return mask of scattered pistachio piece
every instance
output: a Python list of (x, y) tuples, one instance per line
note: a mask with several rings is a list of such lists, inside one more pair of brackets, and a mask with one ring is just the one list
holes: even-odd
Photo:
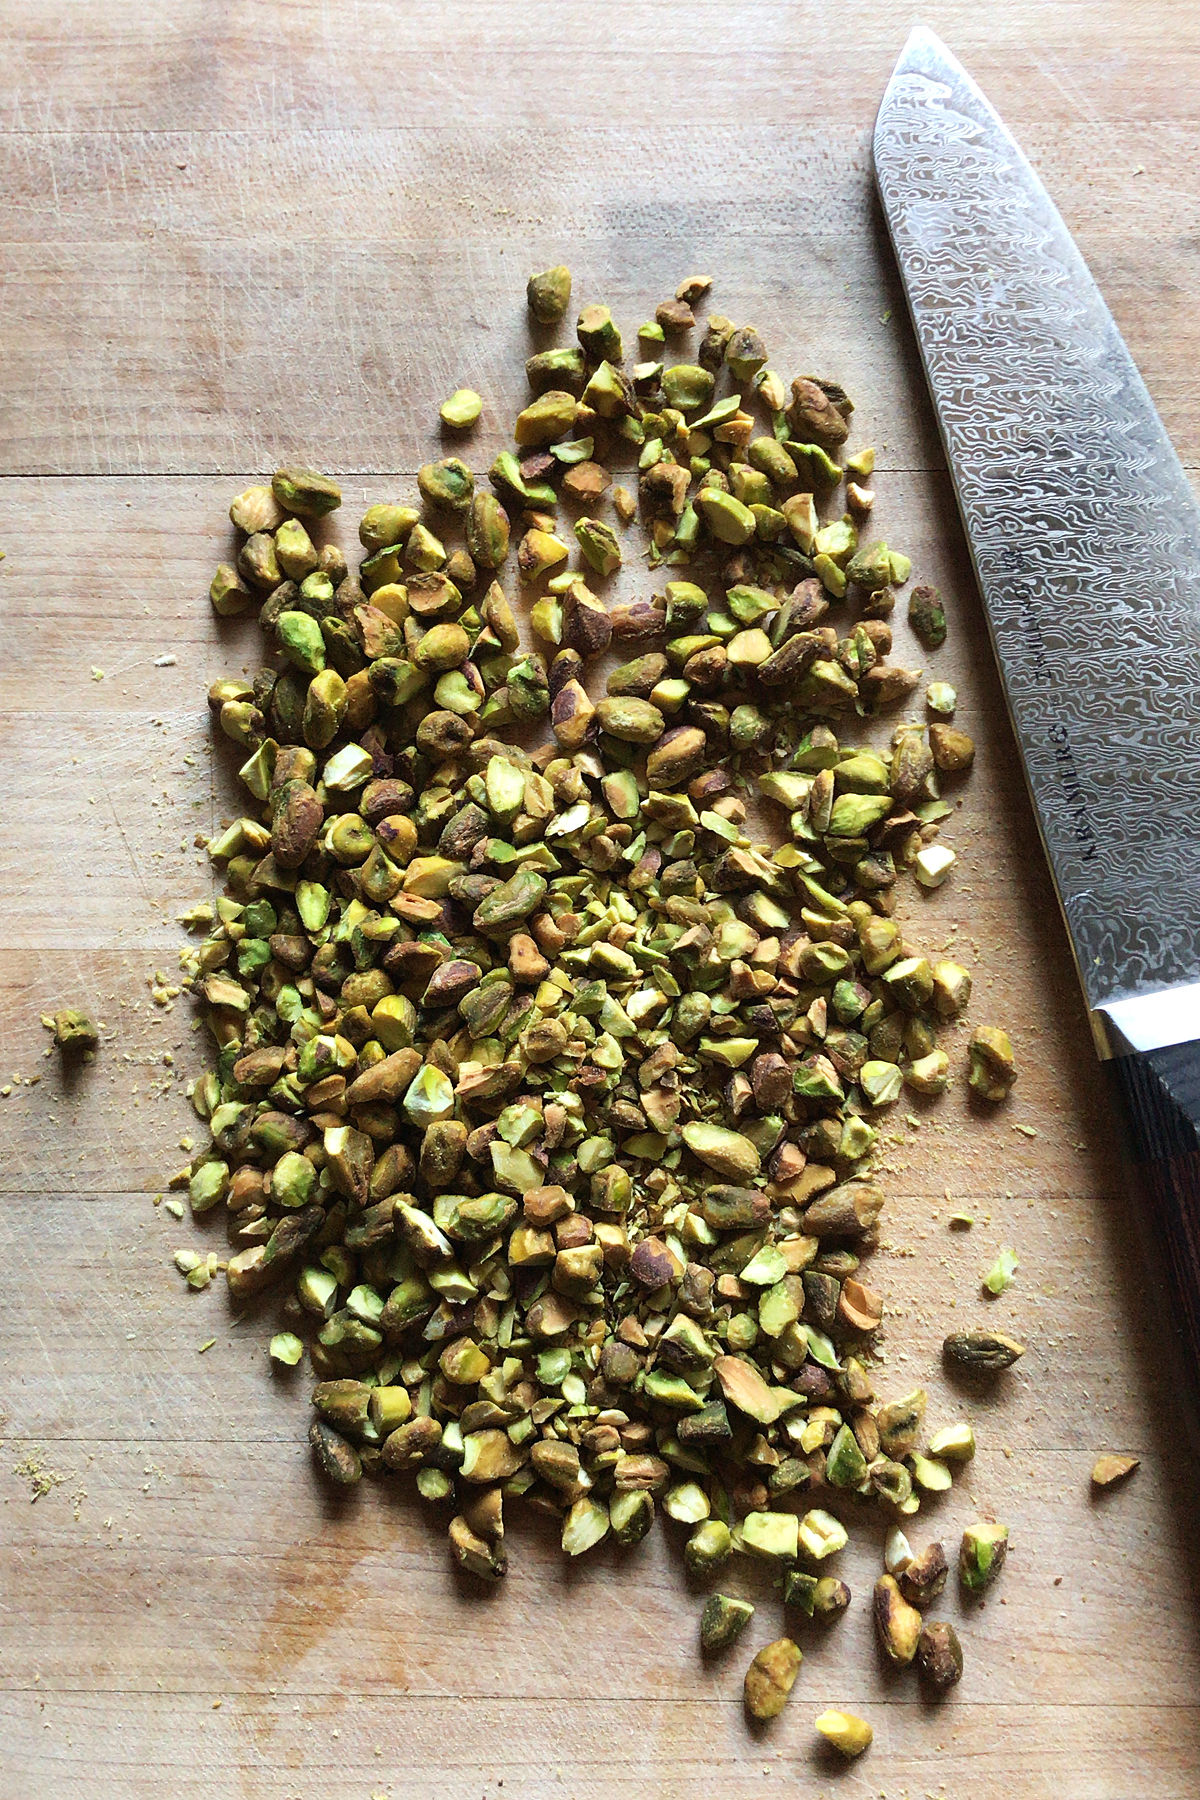
[(1093, 1466), (1091, 1473), (1091, 1480), (1094, 1486), (1100, 1489), (1106, 1489), (1125, 1480), (1135, 1472), (1140, 1465), (1140, 1458), (1125, 1455), (1108, 1453), (1099, 1457)]
[(1003, 1247), (999, 1253), (991, 1268), (982, 1276), (982, 1285), (987, 1292), (997, 1296), (1006, 1291), (1012, 1284), (1019, 1262), (1015, 1252), (1010, 1247)]
[(823, 1738), (848, 1759), (856, 1758), (869, 1748), (873, 1740), (873, 1730), (868, 1722), (849, 1713), (831, 1710), (823, 1713), (815, 1719), (814, 1726)]
[(968, 1370), (997, 1371), (1011, 1367), (1024, 1353), (1024, 1346), (1002, 1333), (989, 1330), (978, 1330), (952, 1334), (943, 1341), (943, 1353), (948, 1361)]
[(482, 398), (470, 388), (459, 388), (440, 406), (439, 415), (443, 423), (453, 429), (465, 429), (476, 423), (482, 413)]
[(759, 1651), (748, 1668), (744, 1680), (744, 1697), (746, 1709), (753, 1718), (762, 1721), (775, 1717), (783, 1710), (800, 1670), (804, 1658), (800, 1649), (791, 1639), (784, 1637), (772, 1642)]

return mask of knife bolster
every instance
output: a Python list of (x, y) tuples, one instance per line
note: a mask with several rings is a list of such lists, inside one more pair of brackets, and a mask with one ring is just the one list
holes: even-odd
[(1147, 1199), (1156, 1220), (1158, 1242), (1165, 1254), (1165, 1274), (1173, 1299), (1173, 1321), (1184, 1340), (1194, 1392), (1200, 1396), (1200, 1040), (1116, 1056), (1108, 1065), (1122, 1098), (1132, 1140), (1132, 1150), (1140, 1169)]

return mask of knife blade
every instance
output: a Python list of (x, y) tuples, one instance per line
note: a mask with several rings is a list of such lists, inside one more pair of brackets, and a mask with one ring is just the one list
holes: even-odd
[(1113, 1053), (1115, 1024), (1138, 1049), (1195, 1036), (1200, 1020), (1200, 516), (1190, 484), (1099, 290), (1042, 184), (981, 92), (932, 32), (920, 27), (908, 40), (879, 109), (874, 144), (876, 174), (1036, 810), (1102, 1054)]
[(1113, 1060), (1165, 1237), (1180, 1316), (1200, 1370), (1200, 673), (1200, 509), (1177, 455), (1098, 288), (1047, 192), (984, 95), (932, 32), (918, 27), (908, 39), (883, 98), (873, 136), (877, 181), (1038, 821), (1101, 1057)]

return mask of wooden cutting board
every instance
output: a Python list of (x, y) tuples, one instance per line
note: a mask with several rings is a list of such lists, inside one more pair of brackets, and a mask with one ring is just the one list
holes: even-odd
[[(275, 0), (242, 4), (10, 0), (0, 27), (0, 601), (4, 774), (0, 844), (0, 1800), (464, 1800), (787, 1794), (1000, 1800), (1183, 1800), (1200, 1778), (1195, 1484), (1153, 1275), (1042, 863), (869, 176), (869, 123), (912, 16), (907, 5), (643, 0), (642, 6)], [(858, 402), (855, 441), (879, 446), (877, 525), (949, 599), (950, 641), (926, 666), (958, 685), (980, 760), (947, 832), (961, 866), (929, 901), (906, 891), (902, 920), (916, 942), (958, 954), (976, 976), (971, 1019), (1010, 1028), (1022, 1073), (1010, 1105), (981, 1117), (959, 1084), (938, 1107), (891, 1115), (886, 1242), (872, 1266), (888, 1302), (884, 1392), (928, 1384), (936, 1423), (971, 1412), (981, 1447), (968, 1472), (914, 1529), (953, 1542), (978, 1503), (1011, 1523), (1009, 1568), (985, 1604), (944, 1603), (964, 1639), (965, 1680), (940, 1709), (878, 1667), (866, 1602), (878, 1565), (878, 1532), (863, 1528), (842, 1560), (856, 1603), (832, 1633), (804, 1633), (805, 1666), (787, 1712), (761, 1735), (747, 1729), (739, 1699), (744, 1661), (783, 1626), (777, 1598), (755, 1568), (727, 1576), (759, 1609), (737, 1652), (705, 1668), (676, 1541), (565, 1565), (547, 1534), (516, 1519), (508, 1582), (481, 1598), (451, 1574), (440, 1521), (392, 1486), (332, 1497), (315, 1483), (305, 1445), (307, 1382), (268, 1373), (265, 1321), (234, 1319), (221, 1289), (189, 1295), (170, 1265), (176, 1246), (223, 1242), (153, 1204), (199, 1130), (182, 1092), (201, 1064), (186, 1002), (162, 1012), (149, 990), (176, 969), (176, 912), (211, 884), (193, 839), (234, 808), (230, 759), (209, 735), (203, 688), (252, 658), (253, 630), (217, 624), (204, 597), (213, 563), (229, 552), (228, 498), (285, 458), (341, 472), (346, 542), (365, 501), (405, 495), (436, 444), (436, 405), (461, 382), (488, 400), (468, 454), (485, 468), (523, 394), (526, 274), (560, 258), (574, 267), (578, 300), (608, 300), (628, 333), (693, 270), (713, 274), (713, 307), (760, 327), (779, 370), (840, 378)], [(921, 12), (981, 79), (1050, 185), (1105, 291), (1186, 462), (1200, 459), (1197, 326), (1200, 16), (1185, 4), (930, 5)], [(1020, 1367), (981, 1400), (947, 1388), (937, 1353), (946, 1330), (989, 1320), (1031, 1346)], [(97, 1062), (65, 1085), (38, 1016), (58, 1003), (88, 1004), (106, 1023)], [(870, 1717), (876, 1746), (846, 1771), (816, 1750), (811, 1718), (832, 1704)], [(1110, 1448), (1142, 1456), (1133, 1483), (1097, 1501), (1088, 1490), (1093, 1456)], [(1016, 1286), (985, 1306), (978, 1280), (1003, 1242), (1021, 1257)], [(897, 660), (922, 660), (901, 628)]]

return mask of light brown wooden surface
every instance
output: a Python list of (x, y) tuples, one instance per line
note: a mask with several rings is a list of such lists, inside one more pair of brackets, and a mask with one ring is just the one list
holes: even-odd
[[(511, 4), (11, 0), (0, 19), (0, 541), (4, 781), (0, 831), (0, 1187), (0, 1800), (363, 1800), (787, 1794), (1010, 1800), (1182, 1800), (1200, 1785), (1194, 1481), (1150, 1270), (1019, 777), (973, 586), (869, 182), (868, 126), (913, 14), (899, 4)], [(844, 380), (859, 402), (855, 441), (880, 445), (879, 529), (950, 597), (951, 641), (927, 666), (957, 683), (981, 759), (948, 831), (962, 866), (936, 897), (904, 899), (905, 928), (927, 947), (955, 944), (977, 977), (971, 1020), (1010, 1026), (1023, 1072), (1011, 1105), (981, 1119), (958, 1087), (889, 1148), (890, 1223), (874, 1271), (888, 1298), (886, 1392), (926, 1381), (936, 1422), (971, 1411), (981, 1449), (966, 1478), (916, 1526), (954, 1540), (977, 1500), (1010, 1520), (1013, 1550), (998, 1590), (961, 1620), (966, 1678), (940, 1710), (879, 1668), (864, 1603), (878, 1565), (878, 1530), (866, 1521), (844, 1558), (856, 1605), (831, 1635), (805, 1634), (806, 1663), (787, 1712), (761, 1737), (748, 1732), (739, 1701), (743, 1662), (781, 1628), (777, 1597), (753, 1568), (727, 1577), (760, 1608), (739, 1650), (710, 1667), (696, 1653), (697, 1598), (665, 1540), (567, 1568), (544, 1532), (516, 1523), (509, 1581), (482, 1600), (454, 1581), (437, 1523), (407, 1495), (368, 1484), (342, 1501), (317, 1488), (304, 1444), (305, 1384), (268, 1375), (263, 1321), (233, 1321), (222, 1292), (186, 1295), (169, 1255), (203, 1236), (151, 1204), (196, 1126), (181, 1090), (200, 1064), (185, 1004), (165, 1016), (150, 1003), (148, 977), (174, 967), (177, 911), (210, 881), (191, 840), (233, 805), (230, 760), (209, 738), (202, 689), (251, 655), (252, 629), (217, 625), (203, 597), (233, 490), (290, 456), (343, 472), (345, 543), (362, 502), (410, 491), (444, 393), (467, 381), (488, 398), (470, 459), (490, 460), (523, 389), (525, 275), (560, 257), (576, 270), (576, 297), (610, 299), (628, 335), (686, 272), (711, 269), (716, 308), (759, 324), (781, 371), (817, 367)], [(1017, 129), (1097, 274), (1186, 462), (1200, 466), (1197, 327), (1200, 17), (1190, 4), (931, 5), (924, 10)], [(983, 1399), (947, 1388), (937, 1352), (947, 1328), (989, 1318), (1030, 1344), (1019, 1370)], [(108, 1027), (99, 1060), (66, 1090), (37, 1018), (54, 1001), (90, 1002)], [(814, 1751), (811, 1718), (829, 1704), (865, 1713), (877, 1729), (870, 1756), (844, 1770)], [(1143, 1456), (1133, 1484), (1096, 1502), (1087, 1471), (1104, 1448)], [(977, 1278), (1004, 1242), (1022, 1258), (1015, 1288), (985, 1308)], [(31, 1506), (31, 1466), (64, 1478)], [(947, 1215), (966, 1203), (978, 1224), (952, 1234)]]

